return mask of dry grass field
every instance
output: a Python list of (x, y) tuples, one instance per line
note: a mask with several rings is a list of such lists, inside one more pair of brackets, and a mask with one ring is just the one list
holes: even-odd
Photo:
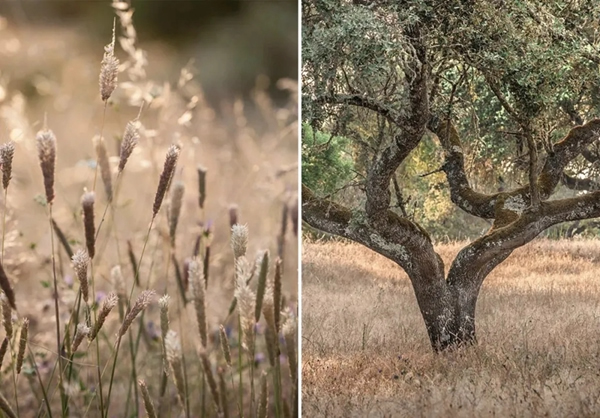
[[(251, 102), (226, 102), (217, 110), (207, 105), (193, 65), (175, 69), (172, 63), (182, 59), (159, 43), (147, 44), (137, 38), (127, 3), (115, 3), (117, 36), (115, 54), (120, 61), (117, 87), (104, 105), (98, 84), (104, 45), (85, 39), (87, 34), (67, 28), (18, 26), (0, 16), (0, 145), (11, 142), (15, 147), (10, 186), (0, 193), (0, 220), (6, 215), (2, 264), (15, 295), (16, 311), (4, 302), (0, 342), (8, 341), (0, 360), (0, 416), (144, 417), (143, 387), (147, 387), (158, 416), (237, 416), (243, 411), (246, 416), (265, 410), (274, 416), (294, 408), (293, 364), (297, 298), (298, 241), (292, 230), (292, 213), (297, 207), (297, 80), (272, 80), (289, 100), (286, 106), (275, 106), (265, 90), (269, 81), (258, 76)], [(270, 251), (266, 287), (273, 286), (277, 255), (282, 257), (280, 335), (281, 356), (269, 356), (267, 316), (280, 308), (267, 304), (268, 290), (258, 325), (241, 329), (240, 322), (254, 323), (258, 270), (266, 249)], [(50, 136), (46, 126), (56, 137), (56, 163), (53, 175), (55, 197), (50, 210), (39, 160), (37, 138)], [(95, 255), (84, 272), (90, 286), (88, 303), (84, 303), (80, 278), (67, 252), (90, 249), (90, 241), (95, 244)], [(92, 138), (102, 133), (108, 154), (108, 176), (113, 182), (113, 198), (110, 202), (101, 170), (95, 171), (97, 155)], [(235, 259), (244, 266), (237, 274), (230, 240), (233, 221), (249, 227), (246, 259), (240, 251)], [(180, 150), (175, 170), (162, 178), (171, 186), (158, 209), (155, 201), (167, 152), (174, 143)], [(136, 121), (139, 139), (121, 174), (117, 174), (124, 134), (129, 121)], [(95, 190), (91, 240), (82, 218), (82, 195)], [(84, 338), (86, 327), (101, 327), (96, 339), (85, 338), (78, 348), (72, 344), (79, 323)], [(119, 300), (102, 324), (100, 319), (113, 291)], [(164, 306), (158, 298), (169, 293), (167, 334), (162, 327)], [(144, 308), (121, 337), (119, 331), (136, 307)], [(186, 280), (187, 265), (194, 257), (202, 271)], [(49, 225), (49, 211), (66, 238), (63, 243)], [(231, 310), (234, 296), (241, 288), (246, 300)], [(200, 187), (198, 165), (207, 171), (204, 192)], [(111, 43), (112, 19), (106, 21), (105, 45)], [(227, 340), (232, 358), (228, 360), (220, 343)], [(137, 299), (147, 288), (156, 291), (150, 298)], [(253, 276), (247, 287), (235, 278)], [(28, 322), (27, 345), (20, 343)], [(220, 325), (224, 325), (226, 339), (220, 339)], [(206, 291), (199, 284), (205, 276)]]
[[(478, 346), (436, 356), (431, 351), (425, 329), (408, 278), (394, 263), (358, 245), (338, 242), (305, 242), (303, 246), (302, 335), (302, 407), (304, 416), (385, 417), (539, 417), (598, 417), (600, 411), (600, 241), (556, 241), (538, 240), (515, 252), (488, 277), (484, 284), (477, 308)], [(438, 250), (447, 265), (464, 244), (439, 245)]]

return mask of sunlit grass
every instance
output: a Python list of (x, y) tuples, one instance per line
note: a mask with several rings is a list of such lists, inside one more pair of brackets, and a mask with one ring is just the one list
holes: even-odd
[[(440, 355), (432, 354), (423, 322), (408, 278), (394, 263), (358, 245), (336, 242), (314, 243), (305, 242), (303, 252), (303, 287), (302, 372), (303, 410), (307, 415), (358, 416), (545, 416), (567, 417), (594, 416), (600, 414), (600, 341), (598, 337), (600, 316), (600, 241), (555, 241), (539, 240), (517, 250), (485, 280), (478, 304), (476, 320), (479, 344), (474, 347)], [(465, 242), (437, 246), (447, 268)]]

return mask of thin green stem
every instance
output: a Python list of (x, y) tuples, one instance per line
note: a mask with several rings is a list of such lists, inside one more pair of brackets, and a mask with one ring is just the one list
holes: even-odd
[(250, 410), (249, 415), (252, 416), (253, 412), (254, 410), (255, 412), (254, 403), (254, 371), (255, 367), (254, 350), (254, 346), (253, 348), (249, 353), (250, 366), (249, 370), (250, 376), (249, 374), (250, 380)]
[[(113, 363), (111, 373), (109, 385), (109, 389), (106, 401), (105, 417), (108, 417), (108, 411), (110, 403), (110, 399), (114, 377), (114, 372), (115, 372), (119, 349), (121, 341), (121, 337), (119, 337), (117, 341), (116, 349), (114, 355)], [(143, 260), (143, 258), (146, 249), (150, 234), (154, 221), (154, 216), (150, 223), (146, 236), (138, 264), (140, 267)], [(131, 288), (130, 293), (128, 300), (128, 306), (131, 302), (131, 300), (133, 293), (135, 283), (139, 278), (139, 268), (135, 275), (136, 276)], [(142, 319), (143, 317), (144, 311), (141, 315)]]
[[(231, 382), (232, 392), (235, 392), (234, 375), (233, 369), (228, 367), (229, 371), (230, 378)], [(238, 407), (238, 413), (241, 418), (243, 415), (242, 411), (242, 407), (239, 402), (239, 400), (237, 400), (236, 403)]]
[[(105, 410), (104, 406), (104, 402), (102, 382), (102, 375), (100, 367), (100, 344), (98, 335), (95, 340), (96, 344), (96, 364), (98, 379), (98, 389), (100, 405), (100, 410), (102, 414)], [(95, 289), (94, 270), (93, 259), (90, 264), (91, 264), (91, 278), (93, 298), (94, 302), (96, 300)], [(98, 310), (94, 309), (94, 322), (97, 323), (97, 311)], [(106, 409), (108, 411), (108, 403)]]
[(238, 324), (239, 328), (238, 337), (238, 362), (239, 384), (239, 391), (240, 417), (243, 418), (243, 375), (242, 371), (243, 371), (242, 365), (243, 360), (242, 349), (242, 333), (241, 316), (242, 315), (238, 314)]
[(114, 354), (114, 359), (111, 371), (111, 375), (109, 383), (109, 388), (106, 402), (107, 402), (106, 408), (107, 409), (103, 410), (104, 416), (104, 417), (108, 417), (108, 414), (110, 398), (112, 389), (112, 383), (113, 383), (116, 366), (118, 355), (119, 350), (122, 338), (120, 335), (117, 340), (116, 348)]
[[(29, 352), (30, 360), (35, 370), (35, 375), (37, 376), (39, 384), (42, 390), (44, 400), (49, 418), (52, 418), (52, 412), (50, 407), (49, 400), (47, 394), (47, 392), (42, 381), (41, 382), (41, 377), (37, 367), (33, 353), (30, 346), (28, 344), (27, 347)], [(18, 411), (17, 414), (18, 416)]]
[[(82, 295), (81, 288), (80, 288), (77, 295), (76, 300), (76, 308), (73, 312), (71, 316), (67, 325), (67, 329), (70, 327), (75, 317), (75, 324), (73, 332), (73, 335), (75, 335), (79, 318), (80, 307), (81, 303)], [(70, 359), (68, 365), (67, 364), (68, 370), (67, 381), (70, 382), (71, 380), (73, 368), (73, 361), (74, 353), (71, 353)], [(68, 416), (69, 411), (69, 407), (68, 402), (69, 397), (67, 394), (65, 397), (65, 410)], [(63, 346), (65, 342), (63, 339)]]
[(52, 253), (51, 257), (52, 261), (53, 281), (54, 285), (54, 298), (56, 321), (56, 331), (57, 349), (59, 372), (59, 386), (61, 398), (62, 413), (65, 415), (65, 391), (63, 385), (63, 364), (60, 333), (60, 319), (58, 301), (58, 290), (56, 270), (55, 248), (54, 243), (54, 231), (52, 223), (52, 204), (50, 203), (48, 207), (48, 217), (51, 239), (51, 249)]

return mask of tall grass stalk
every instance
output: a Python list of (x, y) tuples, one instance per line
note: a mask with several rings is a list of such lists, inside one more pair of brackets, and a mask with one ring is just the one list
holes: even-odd
[(52, 204), (49, 202), (48, 213), (48, 218), (51, 240), (51, 250), (52, 270), (54, 290), (54, 302), (56, 322), (56, 332), (58, 364), (59, 373), (58, 380), (63, 415), (66, 415), (66, 406), (67, 402), (63, 382), (63, 359), (61, 347), (60, 328), (60, 318), (58, 302), (58, 289), (56, 269), (55, 249), (54, 242), (54, 231), (52, 223)]

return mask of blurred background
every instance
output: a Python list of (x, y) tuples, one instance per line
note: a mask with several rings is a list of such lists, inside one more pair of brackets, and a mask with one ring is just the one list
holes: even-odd
[[(139, 116), (141, 138), (125, 169), (113, 202), (117, 215), (114, 222), (108, 218), (98, 238), (100, 250), (96, 258), (97, 292), (109, 292), (113, 287), (109, 270), (123, 258), (130, 242), (136, 255), (140, 255), (152, 213), (152, 204), (168, 146), (180, 144), (182, 151), (173, 181), (184, 182), (185, 190), (174, 258), (181, 264), (191, 254), (197, 237), (210, 228), (210, 275), (215, 278), (211, 290), (210, 327), (224, 322), (233, 292), (233, 264), (230, 242), (230, 211), (235, 206), (240, 224), (247, 224), (250, 232), (248, 255), (252, 260), (260, 250), (271, 250), (273, 263), (278, 254), (285, 259), (283, 290), (292, 309), (297, 299), (297, 239), (287, 218), (297, 209), (298, 167), (298, 46), (297, 1), (83, 1), (0, 1), (0, 143), (15, 142), (12, 178), (6, 197), (0, 195), (0, 209), (6, 212), (4, 265), (20, 302), (19, 315), (30, 317), (32, 337), (38, 347), (50, 346), (54, 315), (38, 315), (53, 306), (53, 292), (46, 286), (51, 278), (51, 243), (42, 177), (36, 147), (36, 134), (46, 123), (57, 137), (56, 196), (51, 213), (74, 250), (85, 245), (81, 214), (81, 195), (94, 187), (96, 153), (92, 139), (101, 133), (105, 139), (115, 183), (120, 145), (126, 124)], [(168, 241), (168, 198), (154, 223), (146, 256), (139, 268), (149, 273), (152, 287), (177, 295)], [(114, 20), (116, 24), (115, 56), (120, 60), (117, 88), (105, 104), (100, 98), (98, 80), (105, 47), (111, 42)], [(67, 321), (77, 286), (73, 286), (71, 262), (62, 248), (58, 250), (60, 309)], [(95, 188), (97, 226), (109, 203), (100, 180)], [(200, 209), (198, 203), (198, 164), (207, 169), (206, 204)], [(124, 262), (124, 275), (130, 286), (134, 271)]]
[[(229, 99), (240, 94), (246, 95), (254, 87), (257, 75), (264, 75), (273, 80), (284, 78), (297, 78), (298, 62), (298, 3), (294, 0), (241, 1), (237, 0), (177, 1), (133, 0), (129, 4), (135, 10), (134, 21), (141, 42), (146, 50), (157, 52), (152, 55), (155, 61), (166, 60), (158, 71), (172, 73), (171, 69), (183, 67), (189, 59), (193, 59), (208, 101), (216, 105), (222, 99)], [(114, 14), (109, 1), (44, 0), (0, 1), (0, 15), (5, 18), (4, 24), (16, 31), (26, 31), (35, 28), (46, 33), (52, 30), (61, 32), (68, 31), (88, 48), (101, 51), (110, 34), (110, 28), (106, 23), (112, 21)], [(269, 91), (280, 102), (285, 99), (279, 90), (271, 86)], [(23, 73), (19, 79), (26, 85), (28, 73)]]

